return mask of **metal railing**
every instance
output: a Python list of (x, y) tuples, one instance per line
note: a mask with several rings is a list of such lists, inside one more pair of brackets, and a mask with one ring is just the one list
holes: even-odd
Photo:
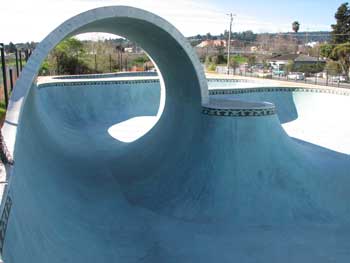
[[(315, 74), (312, 76), (304, 76), (300, 79), (294, 78), (289, 78), (288, 75), (281, 75), (275, 74), (268, 72), (269, 73), (257, 72), (251, 72), (247, 70), (243, 69), (234, 69), (230, 68), (229, 75), (236, 76), (240, 76), (256, 78), (265, 79), (269, 79), (294, 83), (300, 83), (316, 85), (350, 89), (350, 82), (343, 81), (339, 76), (328, 74), (324, 77), (320, 77)], [(226, 67), (217, 67), (216, 72), (220, 74), (226, 74), (227, 76), (227, 71)]]
[(9, 96), (13, 89), (14, 85), (20, 74), (23, 68), (24, 61), (26, 62), (29, 58), (32, 52), (30, 49), (25, 49), (24, 51), (20, 50), (16, 50), (14, 53), (15, 57), (15, 64), (11, 66), (7, 63), (5, 55), (5, 45), (2, 43), (0, 43), (0, 60), (1, 66), (0, 83), (1, 81), (0, 88), (1, 88), (0, 95), (0, 100), (4, 98), (6, 109), (8, 106), (9, 100)]

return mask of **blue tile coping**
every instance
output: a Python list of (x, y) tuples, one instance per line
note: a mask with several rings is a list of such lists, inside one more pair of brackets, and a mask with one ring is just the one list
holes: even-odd
[(238, 117), (254, 117), (272, 115), (277, 113), (275, 107), (272, 103), (262, 102), (250, 102), (238, 100), (230, 99), (226, 99), (210, 98), (209, 104), (203, 105), (202, 109), (202, 113), (206, 115), (215, 116)]

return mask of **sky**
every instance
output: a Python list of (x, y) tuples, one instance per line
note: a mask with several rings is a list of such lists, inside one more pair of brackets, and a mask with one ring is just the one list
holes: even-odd
[[(337, 9), (346, 0), (251, 0), (247, 1), (229, 0), (29, 0), (3, 0), (0, 7), (2, 24), (0, 31), (0, 42), (7, 43), (11, 41), (15, 43), (35, 41), (40, 41), (54, 29), (66, 20), (75, 15), (87, 10), (103, 6), (116, 5), (129, 5), (150, 11), (162, 17), (170, 22), (186, 36), (209, 33), (219, 34), (228, 29), (229, 23), (228, 13), (235, 14), (232, 31), (238, 32), (249, 30), (259, 33), (266, 32), (286, 32), (291, 31), (291, 23), (296, 20), (300, 22), (302, 31), (331, 30), (331, 24), (335, 23), (334, 15)], [(89, 38), (94, 38), (92, 33)]]

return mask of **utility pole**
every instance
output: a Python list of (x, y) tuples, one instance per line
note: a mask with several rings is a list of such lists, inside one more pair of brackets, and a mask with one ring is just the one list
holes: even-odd
[(309, 33), (309, 28), (307, 28), (306, 34), (305, 39), (306, 37), (305, 43), (306, 41), (305, 46), (309, 57), (309, 55), (310, 55), (308, 47), (309, 38), (308, 31)]
[(232, 29), (233, 17), (234, 15), (231, 13), (227, 15), (231, 16), (230, 17), (229, 35), (228, 39), (227, 52), (227, 74), (229, 74), (230, 58), (230, 54), (231, 38), (231, 33)]

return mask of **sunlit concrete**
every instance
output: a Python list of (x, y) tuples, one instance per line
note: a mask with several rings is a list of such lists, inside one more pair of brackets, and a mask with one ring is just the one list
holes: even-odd
[(132, 142), (138, 139), (144, 135), (156, 124), (157, 120), (158, 119), (154, 116), (139, 116), (141, 117), (137, 117), (131, 118), (125, 121), (115, 124), (108, 129), (108, 133), (114, 138), (120, 141), (125, 142)]
[[(350, 97), (348, 96), (320, 92), (322, 88), (318, 90), (314, 87), (309, 89), (315, 92), (304, 92), (300, 91), (294, 92), (260, 92), (230, 95), (225, 97), (251, 101), (268, 101), (273, 103), (277, 106), (277, 110), (283, 127), (291, 137), (317, 145), (339, 153), (350, 154), (350, 126), (346, 121), (346, 114), (349, 110), (349, 105)], [(226, 83), (226, 88), (229, 88), (230, 83)], [(235, 86), (244, 86), (239, 83)], [(215, 88), (219, 85), (216, 83)], [(350, 92), (345, 90), (344, 92)]]

